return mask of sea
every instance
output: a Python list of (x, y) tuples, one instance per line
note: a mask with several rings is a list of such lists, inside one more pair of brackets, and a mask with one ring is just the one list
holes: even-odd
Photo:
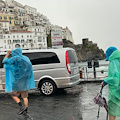
[[(106, 65), (107, 64), (108, 66), (109, 62), (110, 61), (106, 61), (105, 59), (103, 60), (98, 60), (100, 66), (101, 65)], [(87, 61), (85, 62), (79, 62), (79, 65), (82, 66), (87, 66)], [(92, 60), (92, 62), (93, 62), (93, 61)]]

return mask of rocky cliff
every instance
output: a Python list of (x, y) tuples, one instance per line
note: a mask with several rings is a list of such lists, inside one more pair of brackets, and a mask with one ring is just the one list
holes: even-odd
[(104, 51), (97, 46), (97, 44), (95, 44), (91, 41), (88, 40), (88, 38), (84, 39), (82, 39), (82, 44), (75, 45), (71, 42), (67, 40), (63, 40), (63, 47), (69, 47), (74, 48), (77, 54), (79, 62), (80, 61), (85, 61), (90, 59), (95, 60), (100, 60), (105, 59), (105, 55)]

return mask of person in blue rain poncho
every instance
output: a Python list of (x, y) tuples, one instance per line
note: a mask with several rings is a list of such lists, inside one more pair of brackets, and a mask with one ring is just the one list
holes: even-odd
[(108, 78), (107, 76), (101, 84), (103, 86), (107, 85), (108, 83), (108, 89), (109, 93), (108, 100), (108, 108), (109, 120), (115, 120), (115, 119), (118, 115), (120, 118), (120, 51), (118, 51), (116, 47), (109, 47), (106, 51), (106, 60), (109, 61), (108, 72)]
[[(27, 113), (28, 107), (28, 90), (36, 88), (35, 87), (34, 77), (33, 74), (32, 65), (28, 57), (23, 55), (22, 54), (22, 49), (20, 48), (18, 48), (11, 51), (8, 51), (6, 55), (3, 60), (5, 71), (5, 88), (6, 92), (12, 92), (12, 97), (15, 101), (20, 107), (20, 109), (18, 113), (19, 115), (25, 113)], [(20, 97), (20, 94), (23, 99), (24, 103), (24, 106), (20, 100), (19, 95)], [(11, 53), (12, 57), (10, 58), (8, 58), (10, 55)]]

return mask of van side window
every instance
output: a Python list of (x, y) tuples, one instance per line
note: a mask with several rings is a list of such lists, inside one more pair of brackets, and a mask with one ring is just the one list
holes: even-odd
[(32, 53), (23, 53), (23, 55), (27, 55), (25, 56), (29, 57), (30, 61), (31, 59), (32, 65), (43, 64), (47, 64), (56, 63), (60, 63), (60, 61), (55, 53), (51, 52), (34, 52)]
[[(3, 68), (3, 63), (2, 62), (6, 54), (4, 55), (0, 55), (0, 68)], [(8, 58), (11, 58), (11, 54), (10, 54)]]
[(5, 56), (6, 55), (0, 55), (0, 68), (3, 68), (3, 63), (2, 62)]

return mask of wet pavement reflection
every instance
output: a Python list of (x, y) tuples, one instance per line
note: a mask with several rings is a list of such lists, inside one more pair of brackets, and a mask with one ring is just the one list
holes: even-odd
[[(57, 92), (54, 96), (48, 96), (50, 97), (42, 96), (37, 90), (36, 92), (30, 91), (29, 96), (29, 111), (30, 115), (35, 119), (33, 120), (97, 120), (98, 105), (95, 104), (92, 99), (93, 99), (95, 95), (99, 92), (100, 88), (100, 83), (88, 83), (84, 84), (80, 84), (72, 88), (69, 88), (65, 90), (61, 90)], [(16, 115), (16, 114), (18, 111), (18, 106), (12, 99), (10, 95), (2, 94), (4, 95), (0, 95), (0, 109), (1, 107), (0, 114), (0, 120), (24, 120)], [(105, 120), (106, 118), (106, 112), (104, 108), (101, 108), (100, 111), (100, 116), (99, 120)], [(103, 97), (104, 95), (107, 100), (108, 91), (106, 86), (103, 90)], [(119, 118), (115, 119), (118, 120), (118, 119)]]

